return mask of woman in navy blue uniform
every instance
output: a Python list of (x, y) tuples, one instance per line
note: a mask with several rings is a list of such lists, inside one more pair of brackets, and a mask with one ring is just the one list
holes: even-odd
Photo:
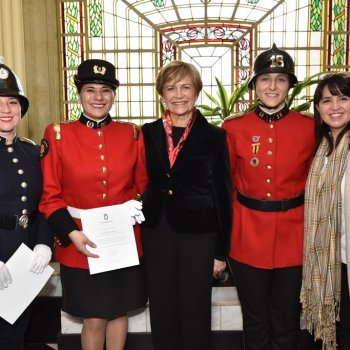
[[(24, 94), (20, 83), (13, 71), (4, 64), (0, 63), (0, 156), (1, 160), (0, 177), (0, 292), (6, 288), (11, 288), (12, 278), (6, 263), (22, 243), (34, 250), (33, 262), (27, 267), (34, 273), (41, 273), (51, 259), (51, 246), (53, 239), (51, 232), (46, 222), (37, 209), (42, 190), (42, 180), (39, 147), (30, 140), (16, 136), (16, 128), (27, 111), (29, 102)], [(23, 341), (29, 314), (29, 308), (27, 308), (14, 324), (10, 324), (0, 317), (0, 349), (5, 350), (23, 349)]]

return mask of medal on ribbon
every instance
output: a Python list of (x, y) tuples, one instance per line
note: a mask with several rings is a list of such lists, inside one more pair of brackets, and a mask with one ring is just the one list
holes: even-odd
[(253, 141), (252, 145), (252, 149), (253, 157), (250, 161), (251, 166), (255, 167), (259, 165), (259, 160), (257, 156), (257, 155), (259, 151), (260, 144), (259, 139), (260, 141), (260, 136), (252, 136), (252, 141)]

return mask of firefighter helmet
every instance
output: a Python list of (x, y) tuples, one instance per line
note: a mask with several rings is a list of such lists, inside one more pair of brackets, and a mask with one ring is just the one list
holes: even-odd
[(272, 73), (285, 73), (289, 75), (290, 87), (293, 87), (297, 82), (297, 78), (295, 75), (294, 63), (292, 57), (285, 51), (277, 48), (274, 42), (271, 49), (263, 52), (257, 56), (254, 63), (253, 74), (248, 84), (249, 88), (252, 89), (254, 88), (254, 83), (257, 76), (261, 74)]
[(16, 97), (19, 99), (21, 106), (21, 116), (23, 117), (27, 111), (29, 106), (29, 102), (23, 91), (21, 84), (18, 78), (14, 72), (8, 67), (0, 61), (0, 96), (11, 96)]

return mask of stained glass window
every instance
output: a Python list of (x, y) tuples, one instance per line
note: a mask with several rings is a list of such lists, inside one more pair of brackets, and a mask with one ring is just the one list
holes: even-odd
[[(287, 50), (295, 60), (297, 76), (300, 80), (326, 70), (347, 70), (349, 58), (349, 35), (348, 2), (344, 0), (309, 0), (232, 0), (224, 2), (220, 0), (128, 0), (59, 0), (62, 37), (62, 87), (65, 97), (64, 106), (66, 119), (76, 119), (81, 113), (73, 81), (73, 77), (80, 62), (88, 58), (103, 58), (115, 64), (117, 68), (116, 73), (121, 84), (117, 91), (116, 102), (111, 112), (113, 117), (141, 124), (160, 116), (159, 99), (155, 90), (155, 81), (158, 70), (171, 60), (178, 59), (193, 63), (201, 73), (204, 85), (203, 90), (215, 96), (217, 91), (216, 76), (230, 93), (246, 80), (251, 73), (254, 57), (262, 51), (271, 47), (274, 42), (279, 48)], [(245, 102), (236, 105), (237, 110), (245, 110), (254, 96), (250, 92), (244, 96)], [(202, 92), (198, 100), (198, 104), (210, 104), (211, 100)], [(307, 99), (301, 95), (297, 102), (301, 103)], [(312, 88), (305, 90), (305, 95), (313, 93)]]

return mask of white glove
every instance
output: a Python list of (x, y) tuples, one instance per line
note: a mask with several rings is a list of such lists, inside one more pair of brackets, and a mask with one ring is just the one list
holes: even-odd
[(8, 287), (9, 284), (12, 283), (12, 279), (9, 271), (6, 265), (1, 261), (0, 262), (0, 290), (1, 290)]
[(142, 202), (141, 202), (134, 200), (130, 200), (122, 204), (128, 208), (128, 209), (132, 222), (133, 226), (134, 225), (137, 223), (141, 224), (144, 220), (145, 222), (145, 218), (142, 212)]
[(51, 259), (52, 254), (51, 250), (47, 245), (41, 244), (37, 244), (34, 248), (34, 256), (30, 267), (30, 271), (38, 274), (43, 272), (44, 268), (47, 266)]

